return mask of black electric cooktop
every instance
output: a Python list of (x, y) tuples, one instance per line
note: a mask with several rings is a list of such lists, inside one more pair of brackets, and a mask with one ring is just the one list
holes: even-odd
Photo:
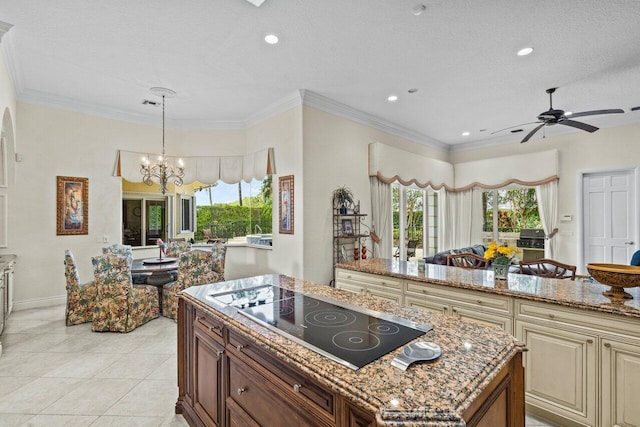
[(282, 334), (308, 348), (344, 365), (356, 370), (431, 330), (430, 326), (422, 325), (406, 320), (360, 308), (342, 306), (318, 297), (313, 297), (272, 285), (267, 285), (242, 290), (209, 295), (219, 302), (234, 307), (253, 320)]

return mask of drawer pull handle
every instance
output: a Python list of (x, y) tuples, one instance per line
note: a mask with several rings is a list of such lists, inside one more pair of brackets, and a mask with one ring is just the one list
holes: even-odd
[(592, 344), (594, 342), (593, 339), (587, 339), (587, 341), (585, 341), (589, 344)]
[(246, 347), (243, 345), (237, 345), (236, 349), (239, 351), (241, 351)]
[(293, 387), (293, 391), (296, 392), (300, 392), (300, 391), (302, 387), (302, 385), (298, 384), (294, 384)]
[(481, 305), (482, 303), (483, 305), (483, 301), (481, 300), (477, 300), (477, 302), (476, 300), (477, 304)]
[(219, 357), (223, 355), (224, 351), (225, 350), (217, 350), (216, 353), (217, 356)]
[(245, 389), (243, 388), (238, 388), (237, 390), (237, 394), (240, 395), (245, 392)]
[(609, 348), (611, 347), (611, 344), (609, 343), (604, 343), (604, 347)]
[(213, 325), (215, 326), (211, 326), (210, 325), (209, 330), (213, 332), (217, 330), (221, 330), (221, 327), (219, 326), (217, 326)]

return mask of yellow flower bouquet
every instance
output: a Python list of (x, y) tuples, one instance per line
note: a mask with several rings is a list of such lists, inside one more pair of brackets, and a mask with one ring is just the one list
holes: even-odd
[(487, 249), (484, 254), (484, 258), (490, 260), (492, 264), (505, 265), (511, 264), (515, 258), (515, 252), (513, 248), (506, 246), (498, 246), (497, 242), (494, 241), (489, 244)]

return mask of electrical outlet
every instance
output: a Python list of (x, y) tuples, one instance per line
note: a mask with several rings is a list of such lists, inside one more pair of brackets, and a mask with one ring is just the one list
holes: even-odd
[(105, 234), (102, 238), (102, 243), (108, 243), (109, 241), (109, 237), (106, 235)]

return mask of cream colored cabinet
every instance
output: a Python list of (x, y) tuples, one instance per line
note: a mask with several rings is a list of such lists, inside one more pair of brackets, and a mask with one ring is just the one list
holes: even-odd
[(640, 394), (640, 342), (629, 343), (603, 338), (601, 342), (601, 382), (602, 386), (601, 419), (601, 426), (616, 426), (623, 427), (640, 426), (640, 406), (637, 401)]
[(336, 277), (335, 286), (336, 288), (362, 295), (375, 297), (401, 304), (403, 303), (402, 286), (403, 282), (402, 279), (351, 271), (350, 270), (336, 269)]
[(509, 333), (513, 333), (513, 307), (510, 297), (499, 295), (493, 295), (486, 293), (455, 288), (450, 288), (440, 285), (430, 284), (422, 282), (405, 281), (405, 304), (422, 308), (430, 312), (447, 314), (479, 323), (500, 328)]
[(594, 426), (596, 422), (597, 393), (596, 384), (598, 370), (597, 359), (597, 336), (574, 331), (561, 324), (546, 326), (516, 320), (516, 337), (527, 345), (529, 351), (524, 353), (523, 363), (525, 368), (525, 393), (527, 405), (538, 408), (560, 417), (578, 422), (582, 425)]

